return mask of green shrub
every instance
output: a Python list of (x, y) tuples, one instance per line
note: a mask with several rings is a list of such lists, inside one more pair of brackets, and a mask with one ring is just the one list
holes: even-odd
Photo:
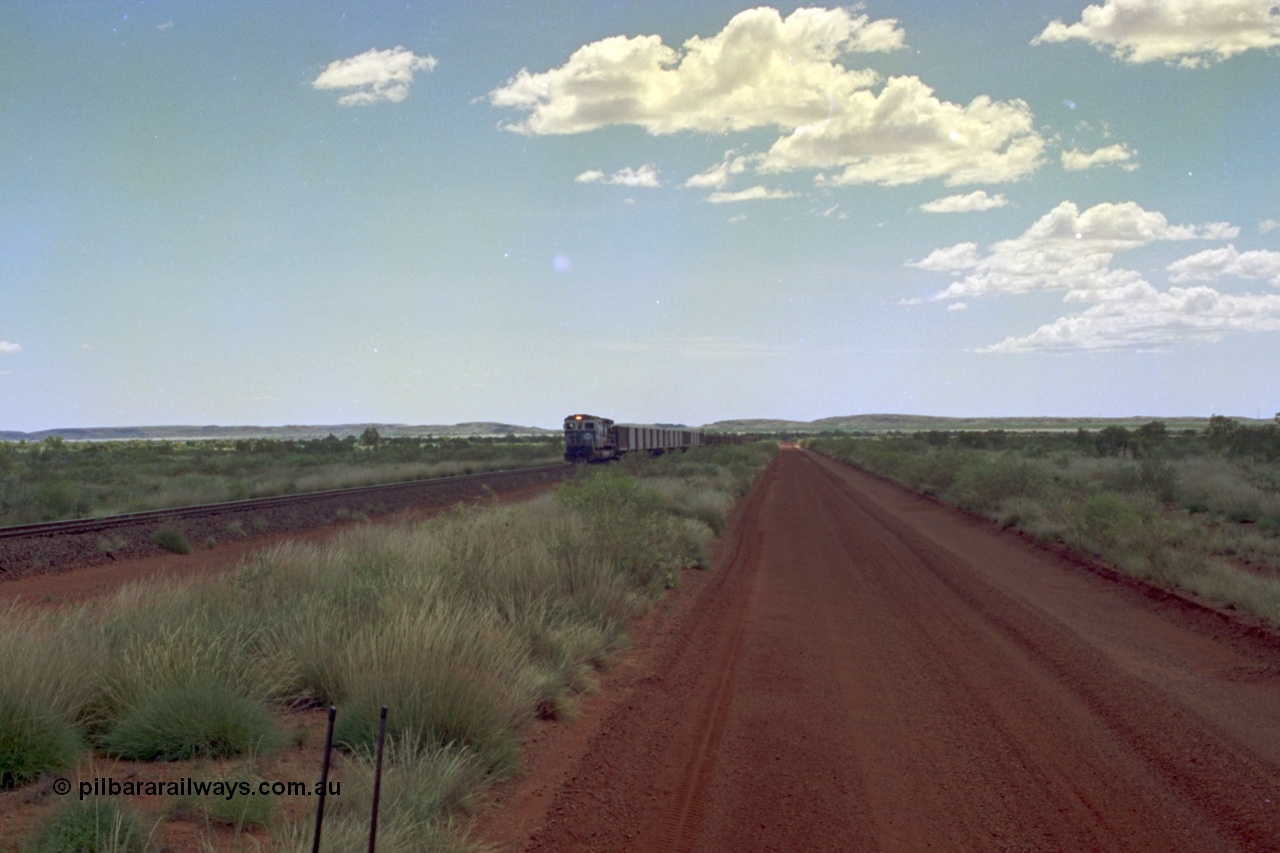
[(36, 708), (31, 701), (18, 699), (0, 692), (0, 789), (18, 787), (37, 780), (43, 773), (66, 769), (74, 763), (82, 748), (81, 738), (75, 725), (61, 715), (46, 708)]
[(1140, 515), (1130, 503), (1119, 495), (1105, 492), (1089, 496), (1076, 512), (1075, 527), (1085, 545), (1103, 553), (1118, 545), (1123, 535), (1140, 523)]
[(80, 491), (75, 485), (64, 481), (37, 485), (34, 489), (35, 499), (40, 508), (40, 513), (43, 518), (50, 520), (86, 515), (88, 508), (87, 502), (82, 499)]
[(1046, 478), (1034, 463), (1001, 456), (990, 460), (972, 461), (960, 471), (946, 495), (962, 507), (979, 512), (992, 512), (1011, 499), (1020, 497), (1033, 498), (1041, 489), (1042, 483)]
[(1107, 472), (1102, 479), (1103, 486), (1110, 490), (1134, 494), (1146, 493), (1160, 501), (1171, 501), (1177, 498), (1179, 478), (1177, 469), (1171, 464), (1159, 459), (1147, 458), (1136, 464), (1122, 464)]
[(142, 819), (133, 812), (124, 808), (114, 799), (91, 798), (81, 801), (73, 801), (55, 812), (22, 846), (23, 853), (141, 853), (152, 849), (151, 833)]
[(152, 535), (152, 542), (158, 546), (173, 553), (185, 555), (192, 553), (192, 547), (186, 538), (181, 532), (171, 528), (161, 528)]
[(1182, 506), (1191, 511), (1201, 511), (1217, 514), (1234, 521), (1253, 521), (1266, 517), (1280, 517), (1280, 493), (1270, 481), (1269, 475), (1275, 476), (1272, 471), (1260, 465), (1248, 468), (1220, 459), (1195, 459), (1183, 463), (1177, 498)]
[(179, 760), (199, 757), (220, 758), (268, 751), (281, 745), (282, 739), (269, 712), (257, 703), (216, 684), (188, 684), (162, 687), (125, 712), (102, 736), (101, 746), (108, 754), (129, 760)]
[(981, 459), (974, 451), (958, 448), (942, 448), (914, 456), (914, 487), (933, 494), (941, 493), (951, 489), (962, 472), (982, 464)]

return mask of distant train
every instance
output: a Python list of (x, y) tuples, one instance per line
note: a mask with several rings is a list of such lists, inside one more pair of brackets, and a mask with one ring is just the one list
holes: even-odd
[(644, 452), (655, 455), (677, 450), (684, 451), (704, 443), (703, 432), (697, 429), (618, 424), (612, 420), (587, 414), (573, 414), (565, 418), (565, 460), (569, 462), (602, 462), (619, 458), (627, 453)]

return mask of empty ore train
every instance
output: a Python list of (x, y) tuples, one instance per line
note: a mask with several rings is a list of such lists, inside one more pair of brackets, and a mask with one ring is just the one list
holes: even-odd
[(609, 419), (586, 414), (573, 414), (565, 418), (565, 460), (569, 462), (602, 462), (618, 458), (629, 452), (647, 452), (654, 456), (676, 450), (683, 451), (704, 443), (702, 431), (697, 429), (618, 424)]

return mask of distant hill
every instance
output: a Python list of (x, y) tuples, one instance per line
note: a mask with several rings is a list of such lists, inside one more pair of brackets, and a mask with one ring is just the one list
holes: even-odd
[[(831, 417), (810, 421), (797, 421), (773, 419), (743, 419), (719, 421), (705, 425), (703, 429), (735, 433), (766, 433), (872, 432), (945, 430), (949, 431), (970, 430), (1057, 431), (1096, 430), (1115, 425), (1132, 429), (1155, 420), (1163, 422), (1169, 430), (1202, 429), (1207, 427), (1208, 417), (1187, 417), (1137, 416), (1120, 418), (1046, 417), (961, 418), (895, 414), (867, 414)], [(1273, 421), (1235, 418), (1243, 424), (1264, 424)]]
[(68, 440), (130, 440), (141, 439), (164, 440), (233, 439), (270, 438), (275, 439), (302, 439), (323, 438), (330, 434), (341, 438), (349, 435), (358, 436), (371, 425), (384, 437), (415, 437), (428, 435), (458, 437), (559, 434), (559, 430), (552, 430), (493, 422), (469, 422), (451, 425), (367, 424), (259, 426), (195, 426), (191, 425), (52, 429), (34, 432), (0, 431), (0, 441), (39, 441), (52, 435)]
[[(179, 440), (271, 438), (278, 439), (302, 439), (323, 438), (331, 433), (339, 437), (357, 436), (372, 425), (384, 437), (450, 436), (455, 437), (556, 435), (560, 430), (492, 422), (469, 422), (450, 425), (415, 425), (372, 423), (327, 425), (243, 426), (192, 425), (53, 429), (34, 432), (0, 431), (0, 441), (39, 441), (53, 435), (69, 440)], [(1162, 421), (1170, 430), (1206, 429), (1208, 417), (1137, 416), (1120, 418), (1031, 417), (964, 418), (895, 414), (862, 414), (801, 421), (768, 418), (724, 420), (704, 425), (702, 429), (728, 433), (793, 434), (814, 434), (824, 432), (873, 432), (945, 430), (1073, 431), (1077, 429), (1097, 430), (1114, 424), (1132, 429), (1154, 420)], [(1241, 423), (1253, 425), (1272, 423), (1271, 419), (1234, 418)], [(687, 428), (681, 424), (658, 424), (668, 428)]]

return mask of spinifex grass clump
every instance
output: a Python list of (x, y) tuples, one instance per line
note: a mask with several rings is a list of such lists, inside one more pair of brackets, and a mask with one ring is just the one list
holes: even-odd
[(710, 564), (703, 545), (710, 529), (698, 520), (677, 513), (661, 493), (644, 487), (640, 480), (627, 474), (606, 469), (568, 483), (558, 492), (562, 500), (577, 511), (586, 527), (589, 556), (617, 567), (641, 590), (672, 586), (680, 570)]
[(157, 689), (125, 712), (102, 736), (100, 745), (109, 755), (129, 760), (151, 761), (156, 760), (170, 761), (194, 758), (222, 758), (273, 750), (283, 743), (271, 714), (260, 704), (241, 696), (218, 684), (170, 685)]
[(152, 832), (138, 815), (122, 806), (115, 799), (92, 798), (84, 800), (74, 800), (54, 813), (21, 848), (26, 853), (143, 853), (154, 848), (151, 839)]
[(425, 749), (455, 744), (473, 752), (490, 772), (506, 773), (515, 768), (519, 748), (514, 728), (532, 714), (537, 698), (537, 672), (524, 639), (489, 609), (439, 599), (434, 603), (392, 608), (383, 621), (354, 638), (338, 653), (334, 671), (342, 695), (335, 740), (346, 747), (371, 749), (375, 742), (380, 708), (383, 703), (397, 709), (388, 726), (401, 742)]
[(53, 713), (27, 698), (20, 698), (0, 693), (0, 789), (20, 787), (37, 779), (44, 773), (65, 769), (72, 764), (81, 752), (82, 742), (77, 727), (60, 714)]
[[(419, 853), (424, 850), (442, 853), (478, 853), (489, 848), (466, 840), (465, 831), (449, 816), (472, 807), (491, 779), (473, 752), (456, 746), (437, 748), (410, 747), (389, 736), (384, 753), (384, 768), (380, 789), (380, 814), (377, 838), (378, 853)], [(343, 853), (367, 848), (374, 773), (374, 755), (360, 750), (345, 763), (340, 797), (331, 798), (326, 806), (321, 850)], [(273, 835), (271, 849), (289, 853), (308, 853), (312, 848), (312, 823), (302, 822), (279, 827)]]
[(66, 769), (74, 763), (83, 749), (82, 724), (92, 721), (91, 708), (99, 685), (94, 676), (102, 659), (92, 624), (81, 612), (34, 614), (28, 609), (13, 604), (0, 606), (0, 689), (0, 788), (18, 787), (35, 780), (42, 774)]
[(101, 716), (106, 720), (97, 740), (110, 755), (137, 760), (173, 760), (198, 756), (221, 757), (269, 751), (282, 743), (265, 703), (276, 693), (272, 673), (262, 664), (269, 630), (262, 613), (255, 614), (229, 601), (222, 587), (171, 583), (146, 583), (130, 586), (118, 593), (103, 632), (108, 658), (104, 666)]

